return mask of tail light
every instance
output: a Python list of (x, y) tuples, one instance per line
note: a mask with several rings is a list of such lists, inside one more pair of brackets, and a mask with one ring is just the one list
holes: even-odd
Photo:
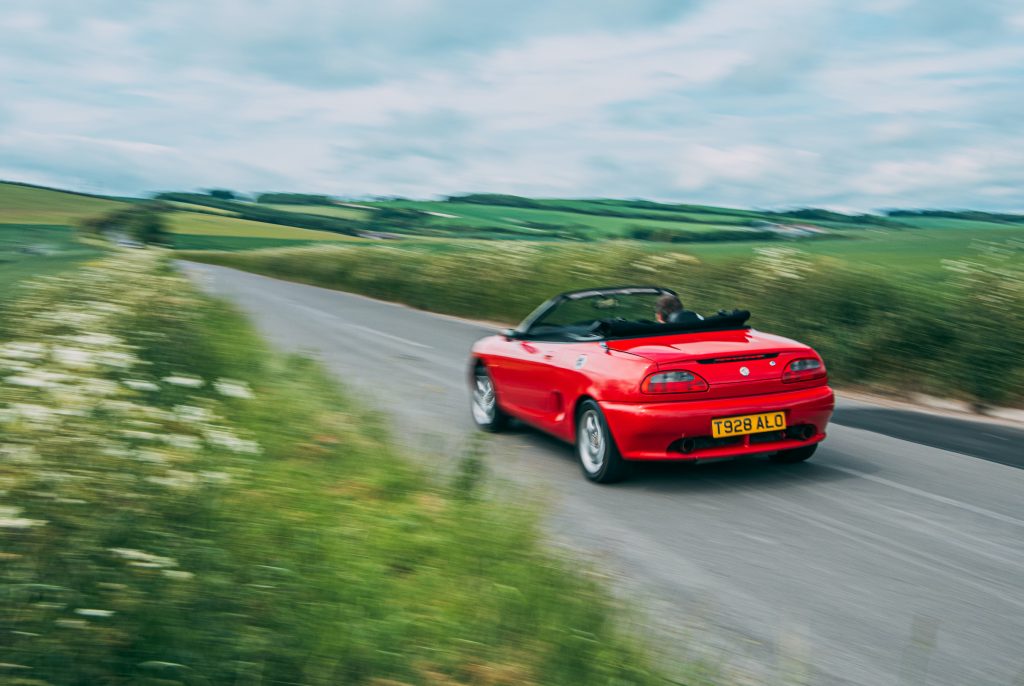
[(824, 378), (828, 375), (821, 360), (814, 358), (800, 358), (790, 362), (785, 369), (782, 376), (783, 383), (792, 383)]
[(649, 375), (642, 383), (642, 392), (655, 394), (662, 393), (686, 393), (707, 391), (708, 383), (701, 377), (688, 371), (680, 370), (661, 372)]

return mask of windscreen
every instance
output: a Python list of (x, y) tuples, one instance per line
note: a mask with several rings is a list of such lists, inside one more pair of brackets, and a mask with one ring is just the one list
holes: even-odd
[(531, 328), (531, 332), (542, 332), (568, 328), (585, 328), (599, 321), (655, 322), (656, 302), (663, 293), (635, 293), (597, 294), (587, 297), (564, 300), (534, 323)]

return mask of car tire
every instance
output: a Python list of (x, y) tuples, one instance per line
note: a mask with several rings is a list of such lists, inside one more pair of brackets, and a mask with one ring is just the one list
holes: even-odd
[(607, 484), (622, 480), (628, 473), (628, 464), (622, 457), (614, 441), (603, 413), (597, 403), (591, 400), (586, 400), (579, 406), (576, 417), (576, 437), (574, 448), (577, 459), (586, 478), (597, 483)]
[(805, 461), (812, 457), (819, 444), (813, 444), (807, 446), (781, 451), (771, 456), (771, 460), (777, 463), (786, 464), (791, 464)]
[(485, 366), (479, 365), (475, 368), (471, 393), (471, 414), (476, 425), (482, 430), (493, 433), (503, 430), (508, 424), (509, 417), (498, 405), (496, 392), (493, 380)]

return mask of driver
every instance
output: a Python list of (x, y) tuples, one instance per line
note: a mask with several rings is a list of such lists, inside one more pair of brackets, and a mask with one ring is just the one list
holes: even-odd
[(660, 323), (687, 323), (697, 321), (702, 321), (703, 317), (696, 312), (684, 309), (683, 305), (677, 296), (670, 294), (665, 294), (658, 299), (655, 306), (655, 314), (656, 320)]

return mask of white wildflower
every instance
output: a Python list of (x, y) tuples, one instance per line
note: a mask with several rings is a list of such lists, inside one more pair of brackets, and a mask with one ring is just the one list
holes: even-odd
[(57, 385), (55, 382), (38, 372), (29, 372), (24, 374), (9, 376), (4, 379), (7, 384), (25, 387), (44, 388), (49, 388)]
[(22, 510), (20, 507), (0, 506), (0, 529), (25, 529), (47, 524), (45, 520), (36, 520), (20, 517)]
[(87, 369), (92, 367), (93, 354), (88, 351), (79, 348), (63, 347), (53, 348), (52, 355), (54, 361), (65, 366), (82, 369)]
[(211, 445), (224, 448), (233, 452), (240, 453), (257, 454), (261, 452), (261, 448), (257, 442), (251, 440), (243, 439), (224, 429), (209, 429), (204, 432), (206, 440)]
[(194, 574), (190, 572), (181, 570), (173, 570), (166, 569), (161, 572), (162, 574), (167, 577), (175, 580), (184, 581), (190, 580), (194, 578)]
[(220, 471), (202, 471), (199, 476), (209, 482), (220, 483), (228, 483), (231, 478), (230, 474)]
[(76, 614), (87, 617), (104, 618), (113, 616), (115, 612), (111, 610), (80, 608), (74, 611)]
[(88, 333), (71, 337), (68, 340), (85, 346), (91, 346), (101, 348), (110, 348), (121, 344), (121, 339), (105, 333)]
[(134, 354), (114, 351), (104, 351), (96, 354), (96, 361), (100, 364), (110, 367), (125, 369), (132, 367), (138, 362), (138, 358)]
[(166, 434), (161, 437), (165, 444), (184, 450), (195, 451), (201, 448), (201, 441), (195, 436), (184, 434)]
[(130, 565), (149, 568), (176, 567), (178, 562), (172, 558), (155, 555), (147, 552), (135, 549), (115, 548), (110, 548), (110, 552), (128, 561)]
[(40, 458), (31, 445), (17, 444), (0, 444), (0, 460), (16, 464), (31, 464), (40, 462)]
[(191, 487), (196, 483), (197, 479), (196, 475), (192, 473), (178, 470), (169, 470), (164, 477), (148, 476), (146, 480), (152, 483), (174, 489), (185, 490)]
[(245, 399), (253, 399), (253, 394), (246, 382), (222, 378), (217, 380), (214, 385), (217, 390), (222, 396)]
[(181, 375), (172, 375), (163, 378), (164, 382), (169, 384), (192, 388), (197, 388), (203, 386), (204, 382), (201, 378)]
[(155, 464), (164, 465), (169, 463), (168, 457), (159, 451), (151, 450), (141, 450), (137, 452), (137, 459), (140, 461)]
[(213, 419), (213, 414), (205, 408), (191, 405), (179, 405), (174, 408), (175, 415), (180, 421), (192, 423), (204, 423)]
[(11, 342), (4, 345), (0, 345), (0, 358), (23, 360), (38, 360), (44, 357), (46, 350), (45, 344), (34, 342)]
[(122, 384), (131, 389), (139, 391), (144, 391), (153, 392), (161, 390), (158, 385), (149, 381), (134, 379), (127, 379), (122, 380)]
[(23, 403), (15, 403), (10, 405), (8, 409), (14, 413), (15, 417), (19, 417), (38, 424), (50, 422), (56, 415), (55, 411), (42, 405)]
[(36, 520), (25, 518), (0, 518), (0, 528), (19, 529), (25, 529), (40, 526), (47, 524), (45, 520)]

